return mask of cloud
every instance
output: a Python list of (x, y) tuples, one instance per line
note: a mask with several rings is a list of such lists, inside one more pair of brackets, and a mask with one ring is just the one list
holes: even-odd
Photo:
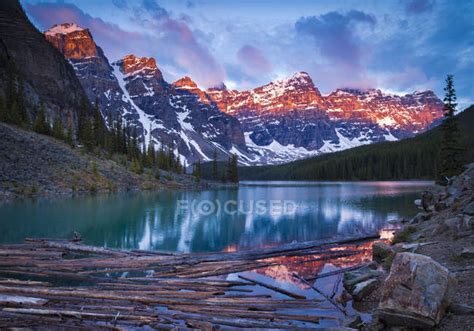
[[(362, 31), (367, 28), (371, 31), (378, 23), (374, 16), (361, 11), (352, 10), (344, 13), (334, 11), (318, 16), (301, 17), (294, 25), (296, 31), (297, 49), (305, 49), (304, 55), (294, 57), (288, 61), (298, 61), (293, 65), (306, 65), (299, 70), (305, 70), (315, 77), (317, 81), (323, 82), (323, 90), (327, 91), (342, 87), (366, 88), (373, 82), (369, 77), (365, 69), (365, 61), (370, 57), (371, 49), (366, 36), (362, 37)], [(312, 54), (308, 54), (308, 47), (312, 50)]]
[(244, 68), (247, 74), (259, 75), (266, 74), (270, 73), (273, 69), (273, 65), (269, 62), (263, 54), (261, 50), (251, 45), (245, 45), (241, 47), (237, 53), (237, 57), (239, 62)]
[(113, 5), (120, 9), (124, 9), (128, 8), (128, 5), (127, 0), (112, 0)]
[(353, 10), (344, 15), (338, 12), (332, 12), (319, 16), (303, 17), (298, 20), (295, 25), (296, 30), (299, 34), (310, 36), (320, 50), (322, 55), (331, 61), (352, 67), (359, 67), (364, 49), (362, 40), (356, 35), (354, 25), (360, 23), (368, 24), (372, 26), (376, 24), (375, 17), (360, 11)]
[[(404, 90), (426, 88), (435, 90), (440, 98), (443, 94), (444, 79), (447, 74), (455, 74), (455, 85), (459, 98), (473, 100), (474, 88), (472, 81), (474, 74), (474, 24), (472, 17), (474, 10), (474, 4), (467, 2), (439, 2), (431, 14), (429, 22), (425, 18), (413, 16), (408, 20), (408, 25), (402, 29), (398, 29), (392, 34), (374, 43), (374, 52), (368, 69), (377, 75), (380, 87)], [(455, 19), (446, 19), (446, 17), (455, 17)]]
[[(86, 13), (73, 4), (61, 3), (49, 3), (27, 4), (26, 8), (28, 13), (33, 20), (41, 29), (45, 30), (55, 24), (66, 22), (74, 22), (85, 28), (89, 28), (97, 44), (104, 49), (106, 56), (113, 61), (127, 54), (133, 53), (139, 56), (154, 56), (166, 75), (170, 75), (169, 80), (177, 79), (176, 74), (189, 75), (199, 84), (203, 86), (214, 86), (225, 80), (225, 72), (221, 65), (215, 60), (206, 44), (201, 43), (185, 21), (172, 18), (169, 12), (160, 6), (153, 0), (143, 0), (140, 6), (132, 7), (131, 3), (121, 8), (130, 14), (134, 18), (140, 20), (144, 31), (138, 32), (125, 30), (116, 24), (110, 23)], [(119, 5), (124, 5), (119, 0)]]
[(432, 11), (432, 10), (434, 6), (434, 1), (432, 0), (409, 0), (406, 4), (405, 8), (405, 12), (408, 14), (419, 14)]

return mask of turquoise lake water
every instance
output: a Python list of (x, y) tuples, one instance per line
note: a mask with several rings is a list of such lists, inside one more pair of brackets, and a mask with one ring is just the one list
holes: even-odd
[(389, 220), (412, 216), (417, 212), (413, 202), (422, 191), (433, 183), (424, 181), (407, 181), (403, 182), (242, 182), (238, 188), (228, 188), (197, 191), (171, 191), (89, 196), (19, 201), (0, 205), (0, 243), (18, 243), (27, 237), (71, 238), (74, 231), (79, 232), (86, 244), (102, 245), (107, 247), (162, 250), (177, 252), (197, 252), (242, 249), (325, 238), (343, 235), (353, 235), (376, 232), (385, 226)]

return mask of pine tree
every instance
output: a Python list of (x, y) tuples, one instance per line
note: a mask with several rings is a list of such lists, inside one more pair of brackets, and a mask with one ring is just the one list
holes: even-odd
[(200, 181), (201, 179), (201, 162), (199, 159), (196, 165), (196, 168), (195, 177), (197, 181)]
[(24, 86), (23, 81), (19, 75), (17, 75), (17, 85), (15, 102), (17, 103), (18, 109), (18, 116), (20, 124), (24, 126), (28, 126), (29, 122), (28, 116), (26, 111), (26, 107), (24, 99)]
[(437, 180), (439, 184), (447, 184), (447, 179), (458, 174), (462, 171), (462, 161), (461, 159), (462, 149), (460, 145), (460, 141), (457, 117), (455, 115), (456, 105), (456, 93), (454, 88), (453, 75), (448, 75), (446, 79), (445, 95), (444, 100), (444, 120), (441, 126), (442, 134), (443, 138), (440, 153), (440, 159), (439, 172), (437, 176)]
[(82, 121), (81, 122), (81, 140), (87, 150), (91, 151), (95, 145), (94, 135), (93, 128), (93, 123), (91, 123), (91, 119), (88, 117), (84, 117)]
[(221, 174), (221, 179), (220, 177), (221, 182), (225, 183), (226, 181), (227, 183), (227, 177), (226, 172), (224, 169)]
[(136, 173), (138, 174), (142, 174), (144, 170), (143, 167), (143, 165), (139, 159), (135, 158), (133, 158), (131, 162), (131, 170)]
[(67, 134), (65, 140), (67, 144), (73, 148), (75, 147), (73, 135), (73, 130), (71, 125), (68, 126)]
[(150, 143), (149, 143), (147, 152), (146, 154), (147, 164), (150, 168), (154, 166), (156, 163), (156, 154), (153, 142), (152, 142), (150, 138)]
[(46, 120), (44, 106), (41, 102), (39, 109), (36, 115), (35, 121), (33, 125), (33, 130), (38, 133), (43, 134), (49, 135), (50, 133), (50, 127)]
[(52, 134), (54, 138), (61, 140), (65, 140), (64, 132), (64, 128), (60, 118), (58, 115), (53, 122)]
[(233, 182), (235, 183), (239, 181), (238, 174), (238, 162), (237, 155), (233, 154), (232, 154), (229, 159), (228, 161), (227, 174), (227, 179), (229, 182)]
[(1, 95), (0, 98), (0, 122), (6, 122), (8, 117), (7, 112), (6, 106), (4, 98), (3, 99)]
[(80, 142), (85, 146), (87, 150), (91, 151), (95, 144), (93, 124), (90, 117), (87, 115), (89, 111), (89, 106), (87, 100), (82, 100), (81, 105), (79, 112), (78, 125), (77, 137)]
[(215, 148), (213, 153), (212, 170), (212, 176), (213, 180), (218, 180), (218, 172), (217, 155), (217, 151)]
[(96, 98), (95, 105), (93, 111), (93, 130), (94, 142), (96, 146), (104, 146), (105, 144), (105, 138), (107, 129), (103, 118), (99, 108), (99, 102), (98, 98)]

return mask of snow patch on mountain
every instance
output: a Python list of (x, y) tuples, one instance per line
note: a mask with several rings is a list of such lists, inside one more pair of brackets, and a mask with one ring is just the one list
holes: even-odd
[(47, 31), (46, 30), (45, 35), (49, 35), (51, 36), (59, 34), (64, 35), (74, 32), (79, 31), (81, 31), (86, 30), (74, 23), (62, 23), (64, 24), (59, 24), (55, 25)]
[(125, 75), (122, 72), (118, 64), (114, 63), (112, 65), (113, 69), (113, 73), (116, 78), (123, 93), (124, 101), (126, 100), (135, 110), (139, 116), (139, 119), (143, 126), (144, 142), (146, 147), (150, 140), (150, 130), (146, 130), (151, 128), (151, 131), (156, 127), (153, 118), (145, 113), (144, 111), (137, 106), (130, 96), (126, 86), (127, 83), (125, 79)]

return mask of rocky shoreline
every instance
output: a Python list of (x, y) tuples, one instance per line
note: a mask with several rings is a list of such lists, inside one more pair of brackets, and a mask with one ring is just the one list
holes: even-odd
[(360, 311), (369, 312), (372, 316), (372, 321), (365, 323), (359, 318), (348, 320), (347, 327), (364, 330), (402, 330), (425, 329), (448, 330), (471, 330), (474, 324), (474, 295), (473, 286), (474, 268), (472, 264), (474, 256), (474, 164), (470, 164), (462, 174), (451, 180), (446, 188), (435, 187), (429, 192), (423, 192), (421, 199), (414, 202), (423, 210), (410, 220), (398, 220), (399, 227), (390, 243), (378, 242), (373, 245), (373, 262), (366, 267), (344, 273), (344, 290), (351, 295), (355, 306)]

